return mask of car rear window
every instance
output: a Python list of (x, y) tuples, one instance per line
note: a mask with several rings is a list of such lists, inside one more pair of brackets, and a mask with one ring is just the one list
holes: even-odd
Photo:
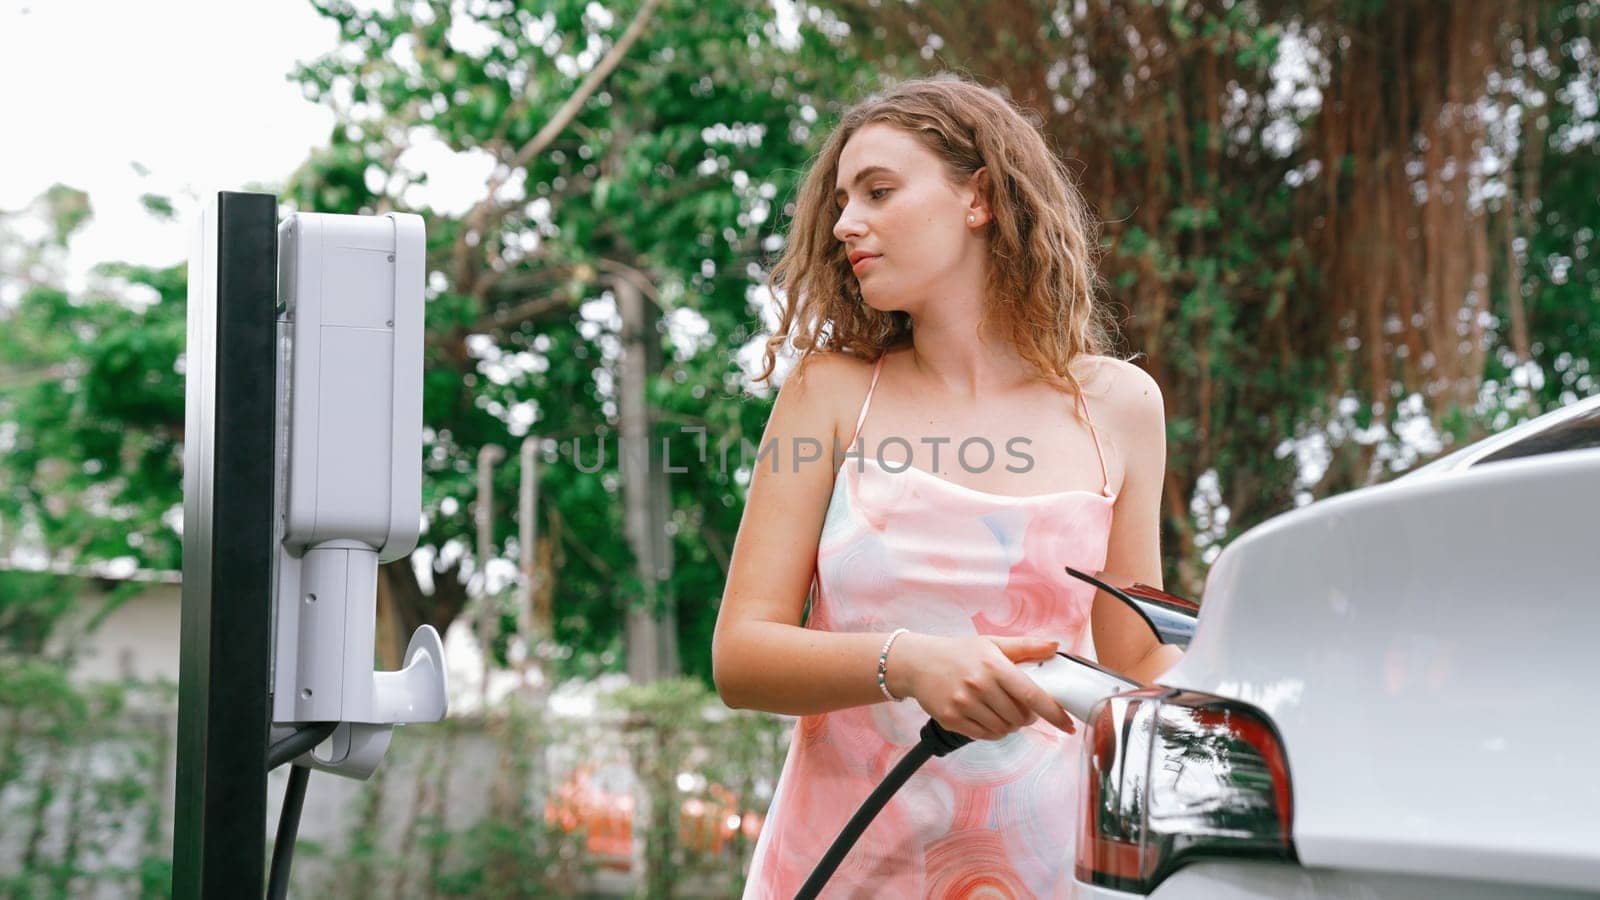
[(1600, 446), (1600, 406), (1583, 414), (1572, 417), (1499, 449), (1477, 460), (1475, 465)]

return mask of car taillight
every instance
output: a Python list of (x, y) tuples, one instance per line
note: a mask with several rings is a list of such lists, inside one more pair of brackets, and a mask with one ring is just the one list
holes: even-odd
[(1084, 746), (1085, 773), (1084, 820), (1077, 836), (1076, 871), (1079, 881), (1125, 891), (1147, 893), (1178, 867), (1198, 856), (1217, 856), (1296, 861), (1291, 838), (1292, 798), (1287, 763), (1279, 736), (1266, 715), (1248, 704), (1201, 693), (1152, 688), (1106, 698), (1093, 709)]

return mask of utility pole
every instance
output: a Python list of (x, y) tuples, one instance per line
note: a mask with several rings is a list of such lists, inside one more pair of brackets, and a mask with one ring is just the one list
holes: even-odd
[(641, 598), (627, 598), (626, 643), (628, 674), (635, 685), (676, 676), (680, 670), (676, 634), (674, 599), (663, 588), (672, 571), (671, 544), (666, 528), (671, 513), (664, 459), (651, 463), (650, 443), (654, 432), (654, 419), (645, 397), (649, 379), (660, 370), (659, 311), (624, 274), (612, 281), (622, 321), (620, 370), (618, 382), (618, 407), (621, 433), (619, 458), (624, 490), (626, 536), (635, 555), (638, 575), (645, 588)]
[(487, 567), (491, 554), (493, 515), (492, 510), (493, 485), (492, 480), (493, 466), (505, 458), (505, 452), (499, 445), (489, 444), (481, 447), (478, 455), (477, 482), (477, 496), (475, 508), (479, 601), (479, 638), (482, 654), (482, 675), (479, 698), (486, 716), (488, 708), (489, 676), (492, 660), (492, 642), (496, 630), (495, 611), (488, 589)]
[[(549, 611), (543, 608), (542, 575), (539, 569), (537, 548), (538, 468), (537, 452), (540, 440), (536, 435), (528, 435), (520, 447), (521, 479), (519, 503), (519, 530), (520, 566), (523, 577), (522, 601), (518, 608), (519, 633), (526, 646), (524, 665), (528, 656), (536, 655), (538, 647), (549, 633)], [(534, 659), (543, 684), (547, 684), (543, 659)]]

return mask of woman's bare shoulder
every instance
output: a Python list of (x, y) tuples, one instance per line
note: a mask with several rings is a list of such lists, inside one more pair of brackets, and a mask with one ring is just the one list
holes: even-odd
[(849, 379), (853, 375), (864, 373), (869, 377), (874, 364), (873, 360), (868, 360), (851, 353), (835, 350), (819, 350), (806, 355), (796, 368), (803, 371), (821, 373), (824, 378), (832, 377)]
[(1164, 401), (1160, 386), (1145, 369), (1130, 361), (1114, 357), (1084, 354), (1075, 365), (1077, 373), (1084, 384), (1085, 396), (1093, 406), (1093, 413), (1097, 420), (1104, 418), (1120, 432), (1137, 434), (1155, 427), (1164, 427)]
[(821, 397), (837, 396), (842, 393), (849, 394), (857, 386), (863, 394), (871, 377), (874, 363), (849, 353), (831, 350), (813, 352), (804, 357), (796, 366), (789, 378), (796, 380), (796, 386), (809, 393), (814, 386)]
[(784, 382), (784, 392), (794, 392), (796, 400), (808, 409), (823, 411), (835, 424), (848, 420), (853, 423), (856, 410), (862, 401), (870, 383), (874, 363), (849, 353), (829, 350), (812, 352), (797, 363)]

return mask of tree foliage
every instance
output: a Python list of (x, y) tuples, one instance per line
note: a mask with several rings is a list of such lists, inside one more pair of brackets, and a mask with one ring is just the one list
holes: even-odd
[(73, 296), (60, 284), (60, 252), (92, 213), (86, 194), (59, 186), (45, 193), (29, 212), (45, 232), (31, 236), (10, 224), (23, 214), (0, 217), (0, 251), (6, 261), (0, 287), (12, 299), (0, 309), (0, 422), (0, 546), (47, 547), (58, 561), (119, 560), (131, 568), (178, 569), (182, 543), (173, 527), (180, 509), (183, 374), (179, 360), (185, 338), (185, 277), (182, 267), (157, 268), (110, 263), (95, 267), (88, 290)]
[[(324, 0), (317, 9), (340, 26), (340, 48), (292, 73), (309, 98), (335, 110), (338, 125), (280, 190), (287, 211), (423, 213), (429, 226), (424, 513), (419, 565), (391, 564), (381, 580), (399, 642), (418, 623), (449, 624), (468, 602), (476, 455), (489, 443), (514, 450), (496, 470), (492, 554), (514, 560), (518, 441), (540, 438), (540, 547), (561, 673), (618, 667), (627, 604), (644, 593), (624, 535), (617, 447), (619, 322), (613, 287), (626, 279), (659, 311), (662, 334), (648, 395), (657, 419), (652, 454), (669, 445), (674, 567), (669, 578), (687, 673), (709, 678), (709, 637), (743, 503), (737, 446), (760, 435), (771, 399), (750, 393), (738, 355), (760, 334), (765, 268), (779, 248), (796, 179), (836, 114), (883, 80), (953, 68), (1001, 88), (1034, 111), (1103, 219), (1105, 296), (1124, 320), (1124, 353), (1138, 354), (1167, 393), (1170, 450), (1163, 541), (1171, 587), (1197, 595), (1207, 562), (1235, 534), (1294, 505), (1381, 479), (1441, 447), (1593, 391), (1600, 336), (1600, 276), (1593, 264), (1600, 213), (1597, 3), (1246, 2), (1080, 3), (837, 0), (792, 6), (751, 0), (515, 3), (403, 1), (380, 11)], [(48, 226), (29, 239), (6, 233), (0, 338), (0, 514), (6, 543), (27, 539), (68, 560), (130, 558), (142, 567), (177, 567), (183, 268), (102, 267), (102, 286), (75, 297), (48, 276), (50, 258), (92, 211), (82, 193), (58, 187), (38, 202)], [(460, 202), (436, 193), (440, 158), (477, 165), (484, 187)], [(151, 215), (171, 215), (171, 203), (150, 196)]]
[(1380, 480), (1418, 460), (1407, 432), (1437, 430), (1445, 443), (1479, 436), (1517, 416), (1594, 389), (1586, 367), (1597, 355), (1597, 270), (1583, 263), (1595, 250), (1597, 156), (1595, 95), (1600, 8), (1593, 3), (1257, 2), (1034, 2), (885, 4), (847, 0), (833, 4), (876, 62), (908, 75), (956, 67), (995, 81), (1036, 112), (1061, 151), (1077, 162), (1086, 194), (1105, 221), (1107, 300), (1126, 313), (1126, 352), (1139, 353), (1166, 393), (1170, 433), (1164, 536), (1169, 584), (1198, 594), (1204, 564), (1231, 537), (1292, 505)]
[[(759, 321), (751, 304), (782, 208), (803, 165), (822, 98), (848, 94), (855, 80), (834, 43), (812, 30), (785, 40), (765, 3), (669, 1), (602, 8), (589, 2), (455, 7), (440, 3), (401, 3), (393, 11), (360, 11), (339, 3), (318, 7), (340, 24), (344, 47), (296, 72), (309, 95), (333, 106), (340, 120), (328, 145), (295, 174), (285, 195), (299, 208), (330, 212), (370, 212), (403, 207), (422, 212), (429, 222), (430, 280), (428, 325), (426, 543), (436, 561), (431, 586), (418, 583), (409, 567), (389, 566), (384, 580), (405, 605), (425, 613), (402, 624), (453, 619), (466, 601), (461, 568), (472, 531), (468, 505), (479, 447), (538, 435), (551, 452), (541, 467), (541, 530), (550, 540), (548, 581), (557, 643), (615, 661), (627, 603), (641, 594), (621, 520), (616, 393), (619, 321), (609, 284), (627, 278), (658, 307), (665, 332), (648, 397), (658, 417), (652, 466), (665, 440), (675, 466), (696, 458), (671, 480), (675, 560), (669, 590), (678, 599), (685, 668), (709, 679), (708, 640), (742, 503), (734, 464), (697, 463), (699, 442), (680, 429), (704, 428), (708, 445), (759, 436), (768, 404), (748, 397), (735, 350), (752, 339)], [(416, 202), (428, 174), (415, 170), (405, 151), (428, 139), (487, 163), (485, 191), (466, 210), (437, 209)], [(498, 503), (494, 544), (509, 555), (514, 504)], [(496, 496), (515, 497), (520, 473), (514, 461), (495, 470)], [(552, 138), (551, 120), (595, 78), (599, 83)], [(605, 71), (608, 54), (648, 17), (631, 46)]]

